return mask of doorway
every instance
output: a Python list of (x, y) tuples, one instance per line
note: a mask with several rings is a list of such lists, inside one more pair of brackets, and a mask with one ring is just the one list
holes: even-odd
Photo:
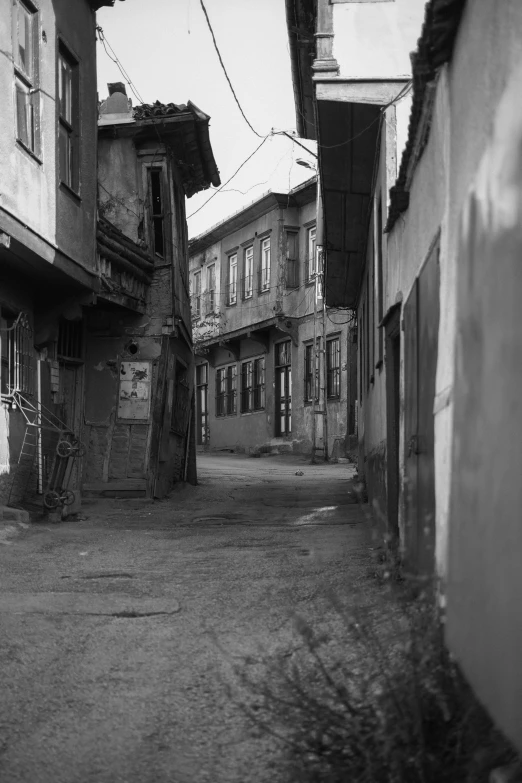
[(208, 364), (196, 365), (196, 400), (197, 434), (197, 445), (203, 446), (208, 445), (209, 436), (208, 427)]
[(434, 573), (435, 559), (435, 492), (434, 469), (434, 420), (433, 411), (438, 350), (439, 304), (439, 242), (433, 248), (413, 288), (404, 308), (405, 430), (405, 553), (406, 565), (413, 572), (423, 576), (430, 576)]
[(275, 353), (276, 411), (276, 436), (283, 436), (291, 434), (291, 416), (292, 394), (291, 359), (291, 341), (287, 341), (275, 345)]

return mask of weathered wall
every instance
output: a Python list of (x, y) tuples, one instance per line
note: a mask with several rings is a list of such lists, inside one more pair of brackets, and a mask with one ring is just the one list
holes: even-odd
[(522, 749), (522, 626), (520, 618), (522, 531), (520, 521), (522, 502), (522, 405), (520, 395), (522, 379), (522, 347), (519, 318), (522, 284), (520, 261), (522, 249), (522, 114), (519, 97), (522, 74), (522, 7), (514, 0), (509, 0), (499, 8), (481, 0), (465, 12), (450, 75), (451, 103), (453, 118), (450, 194), (451, 218), (449, 232), (457, 253), (457, 325), (455, 355), (452, 477), (449, 528), (447, 607), (447, 640), (477, 692), (507, 735)]

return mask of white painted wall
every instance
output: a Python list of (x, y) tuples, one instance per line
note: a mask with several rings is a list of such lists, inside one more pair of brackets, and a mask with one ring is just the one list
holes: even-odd
[(338, 3), (333, 5), (333, 27), (334, 31), (333, 54), (340, 67), (340, 77), (363, 77), (367, 78), (408, 76), (411, 72), (409, 53), (415, 49), (424, 16), (424, 2), (420, 0), (395, 0), (395, 2), (354, 2)]

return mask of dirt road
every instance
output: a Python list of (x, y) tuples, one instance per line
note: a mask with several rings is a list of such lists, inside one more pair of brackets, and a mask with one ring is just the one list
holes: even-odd
[(5, 783), (255, 783), (275, 780), (280, 750), (270, 738), (259, 736), (226, 693), (224, 684), (231, 679), (230, 664), (246, 656), (271, 656), (290, 650), (297, 643), (291, 615), (297, 611), (318, 625), (327, 622), (331, 608), (325, 593), (331, 588), (355, 602), (368, 599), (369, 536), (360, 506), (354, 503), (348, 465), (310, 466), (304, 460), (284, 457), (253, 459), (232, 456), (199, 459), (200, 486), (180, 488), (166, 501), (114, 500), (85, 504), (85, 519), (54, 525), (35, 525), (0, 549), (0, 780)]

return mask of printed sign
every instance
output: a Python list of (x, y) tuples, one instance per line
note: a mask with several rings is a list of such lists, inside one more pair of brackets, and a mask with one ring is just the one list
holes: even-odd
[(118, 410), (118, 417), (126, 419), (148, 419), (150, 410), (151, 366), (150, 362), (142, 362), (122, 361), (120, 367), (120, 376)]

